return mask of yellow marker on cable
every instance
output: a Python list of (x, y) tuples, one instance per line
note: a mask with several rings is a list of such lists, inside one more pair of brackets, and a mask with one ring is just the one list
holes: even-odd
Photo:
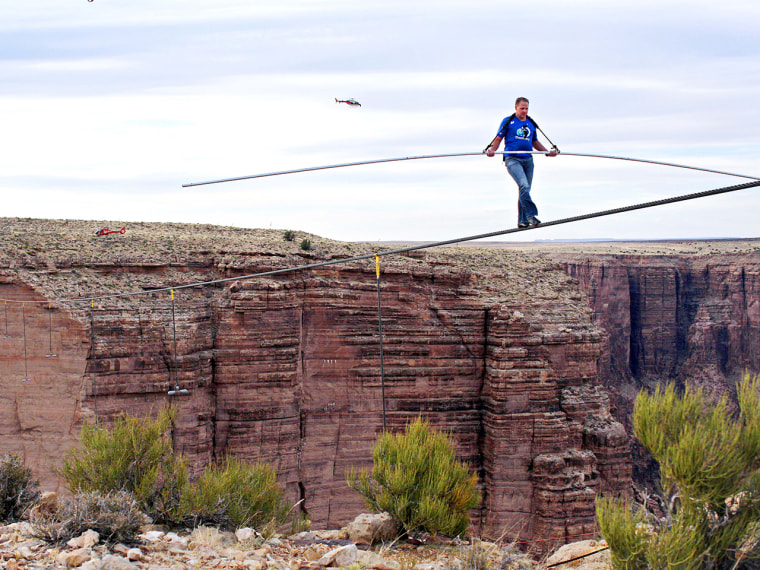
[(379, 279), (380, 273), (379, 257), (377, 254), (375, 255), (376, 261), (376, 274)]

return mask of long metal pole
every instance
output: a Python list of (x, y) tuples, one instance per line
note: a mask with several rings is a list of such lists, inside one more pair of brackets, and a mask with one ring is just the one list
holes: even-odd
[(478, 152), (472, 152), (470, 153), (460, 153), (403, 157), (363, 161), (330, 165), (316, 166), (290, 170), (259, 174), (201, 182), (183, 184), (183, 187), (188, 187), (213, 184), (259, 178), (314, 171), (364, 165), (403, 161), (466, 156), (474, 156), (482, 154)]
[[(466, 153), (453, 153), (402, 157), (372, 160), (311, 167), (251, 175), (193, 183), (183, 184), (182, 188), (260, 178), (315, 171), (365, 165), (413, 160), (418, 160), (472, 156), (486, 156), (481, 152), (468, 152)], [(556, 156), (569, 156), (627, 161), (687, 169), (748, 179), (760, 181), (759, 177), (686, 165), (646, 159), (595, 154), (562, 152)], [(518, 154), (549, 154), (545, 151), (501, 151), (493, 154), (505, 155)]]

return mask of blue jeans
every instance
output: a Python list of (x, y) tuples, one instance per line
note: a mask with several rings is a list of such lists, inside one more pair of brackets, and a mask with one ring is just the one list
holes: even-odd
[(525, 158), (511, 156), (505, 159), (505, 165), (510, 175), (515, 181), (519, 187), (518, 208), (518, 223), (527, 223), (531, 217), (537, 216), (538, 210), (530, 195), (534, 166), (532, 155)]

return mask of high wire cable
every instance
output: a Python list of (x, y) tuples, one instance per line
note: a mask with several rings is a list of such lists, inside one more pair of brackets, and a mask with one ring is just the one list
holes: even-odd
[[(134, 296), (213, 285), (323, 267), (389, 255), (396, 255), (418, 250), (455, 244), (470, 241), (565, 224), (675, 203), (733, 192), (760, 186), (760, 180), (741, 184), (708, 190), (637, 204), (580, 215), (541, 223), (539, 226), (523, 228), (513, 228), (441, 241), (426, 243), (412, 246), (332, 260), (235, 277), (231, 277), (182, 285), (175, 285), (142, 291), (87, 297), (57, 299), (58, 302), (78, 302), (130, 297)], [(50, 301), (33, 301), (25, 300), (29, 303), (46, 303)], [(5, 302), (23, 302), (9, 299)]]
[[(392, 162), (471, 156), (487, 156), (481, 152), (469, 152), (465, 153), (453, 153), (402, 157), (372, 160), (310, 167), (222, 179), (184, 184), (183, 188), (190, 187), (223, 183), (306, 172)], [(760, 177), (746, 175), (680, 164), (644, 159), (606, 155), (562, 152), (556, 156), (569, 156), (627, 161), (679, 168), (755, 180), (760, 180)], [(548, 154), (548, 151), (502, 151), (493, 153), (497, 155), (526, 154)]]

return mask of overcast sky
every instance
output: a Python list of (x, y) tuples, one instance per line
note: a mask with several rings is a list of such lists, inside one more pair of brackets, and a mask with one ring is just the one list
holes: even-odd
[[(530, 114), (562, 151), (658, 160), (760, 177), (760, 4), (755, 0), (604, 0), (511, 2), (503, 0), (93, 0), (0, 0), (0, 185), (3, 197), (0, 216), (104, 220), (192, 222), (305, 231), (340, 240), (443, 240), (515, 227), (517, 192), (499, 157), (476, 156), (379, 164), (187, 188), (182, 184), (298, 168), (397, 157), (482, 151), (519, 95), (530, 98)], [(747, 180), (688, 170), (590, 158), (537, 156), (533, 196), (545, 221), (739, 183)], [(522, 232), (504, 240), (629, 238), (759, 237), (760, 187), (725, 195), (579, 223)], [(360, 100), (361, 108), (335, 103), (335, 98)]]

